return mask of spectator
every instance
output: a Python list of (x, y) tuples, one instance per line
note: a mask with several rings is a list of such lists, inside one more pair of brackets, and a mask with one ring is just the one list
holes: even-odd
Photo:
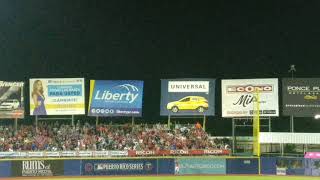
[(81, 126), (79, 121), (75, 127), (63, 124), (46, 122), (40, 122), (36, 130), (33, 126), (21, 125), (17, 132), (13, 134), (13, 126), (8, 126), (4, 127), (0, 125), (0, 151), (58, 151), (81, 150), (174, 150), (179, 149), (183, 150), (194, 149), (210, 149), (217, 148), (219, 144), (219, 148), (229, 148), (230, 146), (225, 143), (215, 142), (215, 140), (210, 139), (209, 135), (203, 130), (200, 123), (198, 123), (194, 126), (176, 126), (176, 128), (172, 130), (165, 125), (156, 124), (152, 126), (142, 125), (137, 125), (133, 127), (128, 125), (120, 126), (102, 125), (94, 126), (87, 123)]

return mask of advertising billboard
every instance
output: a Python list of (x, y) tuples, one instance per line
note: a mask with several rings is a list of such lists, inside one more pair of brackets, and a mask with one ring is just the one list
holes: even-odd
[(242, 79), (222, 80), (221, 84), (222, 92), (222, 117), (250, 117), (254, 116), (254, 103), (255, 97), (254, 93), (258, 91), (259, 93), (259, 104), (260, 116), (279, 116), (278, 90), (278, 79), (274, 78), (275, 79)]
[(20, 160), (18, 161), (12, 161), (12, 176), (16, 177), (19, 176), (59, 176), (64, 175), (64, 161), (62, 160)]
[(83, 160), (81, 169), (82, 175), (108, 175), (112, 176), (119, 175), (138, 175), (157, 174), (157, 160), (155, 159), (110, 159), (108, 160)]
[(215, 79), (162, 79), (161, 82), (161, 96), (160, 111), (160, 115), (165, 116), (175, 116), (196, 115), (200, 115), (213, 116), (215, 112)]
[(283, 115), (301, 117), (313, 117), (318, 114), (320, 114), (320, 78), (285, 78), (282, 79), (283, 107)]
[(226, 159), (206, 158), (179, 158), (175, 160), (175, 174), (179, 175), (196, 174), (196, 175), (203, 174), (226, 174)]
[(0, 81), (0, 119), (7, 119), (24, 118), (24, 101), (23, 92), (24, 82), (10, 82)]
[(85, 114), (85, 109), (84, 78), (53, 78), (51, 79), (30, 79), (30, 115), (70, 115)]
[(143, 81), (133, 80), (90, 80), (90, 96), (88, 112), (88, 116), (142, 116), (143, 87)]

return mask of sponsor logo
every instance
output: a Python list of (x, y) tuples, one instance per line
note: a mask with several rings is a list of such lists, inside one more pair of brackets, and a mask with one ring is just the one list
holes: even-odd
[(277, 168), (276, 170), (276, 174), (279, 175), (286, 175), (286, 168)]
[(52, 176), (53, 174), (50, 167), (50, 164), (45, 164), (45, 161), (41, 160), (42, 161), (22, 161), (22, 176)]
[(143, 170), (144, 168), (144, 164), (142, 163), (97, 163), (95, 164), (94, 165), (94, 171), (100, 171), (117, 170)]
[(146, 162), (145, 165), (145, 170), (149, 171), (153, 169), (153, 167), (152, 163), (148, 162)]
[(112, 90), (106, 90), (102, 91), (98, 90), (97, 91), (94, 98), (96, 99), (94, 100), (103, 100), (107, 102), (120, 103), (133, 103), (137, 98), (139, 94), (139, 90), (136, 86), (129, 84), (122, 84), (124, 85), (119, 85), (112, 88)]
[(307, 94), (309, 95), (313, 94), (311, 95), (319, 94), (320, 92), (320, 87), (316, 86), (311, 87), (309, 86), (287, 86), (287, 90), (289, 94), (305, 94), (303, 95)]
[(14, 86), (19, 87), (23, 87), (24, 86), (24, 82), (10, 82), (0, 81), (0, 87), (13, 87)]
[(168, 92), (202, 92), (209, 93), (209, 81), (169, 81), (168, 84)]
[(227, 93), (252, 93), (256, 92), (263, 93), (269, 93), (273, 92), (273, 85), (235, 85), (233, 86), (227, 86)]
[(204, 154), (223, 154), (223, 150), (217, 149), (215, 150), (204, 150)]
[(136, 151), (136, 155), (155, 155), (155, 152), (153, 151)]
[(186, 168), (191, 169), (218, 169), (225, 168), (225, 165), (221, 164), (208, 164), (200, 163), (198, 164), (181, 164), (180, 167), (182, 169)]
[(187, 150), (170, 150), (170, 154), (189, 154), (189, 151)]
[(85, 163), (85, 171), (88, 172), (94, 171), (93, 170), (93, 165), (91, 163), (87, 163), (86, 165)]
[(246, 164), (251, 164), (251, 160), (244, 160), (243, 163)]

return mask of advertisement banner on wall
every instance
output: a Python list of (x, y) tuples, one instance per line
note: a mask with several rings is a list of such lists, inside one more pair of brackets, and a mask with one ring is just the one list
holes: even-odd
[(62, 160), (26, 160), (24, 161), (12, 161), (12, 176), (16, 177), (19, 176), (59, 176), (64, 175), (64, 161)]
[(139, 159), (111, 159), (107, 160), (83, 160), (82, 163), (82, 171), (81, 169), (82, 175), (108, 175), (112, 176), (119, 175), (138, 175), (157, 174), (157, 160), (155, 159), (145, 159), (147, 160)]
[(318, 114), (320, 114), (320, 78), (286, 78), (282, 79), (283, 101), (283, 115), (301, 117), (313, 117)]
[(177, 116), (196, 115), (200, 115), (213, 116), (215, 112), (215, 79), (162, 79), (161, 82), (161, 93), (160, 116)]
[(175, 160), (175, 174), (179, 175), (194, 174), (198, 175), (199, 174), (226, 174), (226, 159), (206, 158), (179, 158)]
[(59, 78), (53, 79), (30, 79), (30, 115), (70, 115), (85, 114), (85, 109), (84, 78)]
[(143, 81), (133, 80), (90, 80), (90, 93), (88, 113), (89, 116), (142, 116), (143, 87)]
[(24, 118), (24, 101), (23, 92), (24, 82), (10, 82), (0, 81), (0, 119), (9, 119)]
[(275, 79), (242, 79), (222, 80), (221, 86), (222, 90), (222, 117), (253, 117), (255, 113), (254, 112), (254, 108), (255, 92), (259, 92), (259, 98), (260, 116), (279, 116), (278, 88), (278, 79), (274, 78)]

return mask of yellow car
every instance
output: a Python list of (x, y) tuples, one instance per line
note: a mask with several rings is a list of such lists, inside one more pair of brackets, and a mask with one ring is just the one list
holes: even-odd
[(317, 96), (313, 95), (308, 95), (304, 96), (304, 99), (307, 100), (316, 100), (319, 98)]
[(167, 109), (172, 111), (172, 112), (176, 113), (180, 110), (196, 110), (201, 113), (208, 109), (208, 102), (204, 97), (198, 96), (187, 96), (177, 101), (169, 102), (167, 105)]

